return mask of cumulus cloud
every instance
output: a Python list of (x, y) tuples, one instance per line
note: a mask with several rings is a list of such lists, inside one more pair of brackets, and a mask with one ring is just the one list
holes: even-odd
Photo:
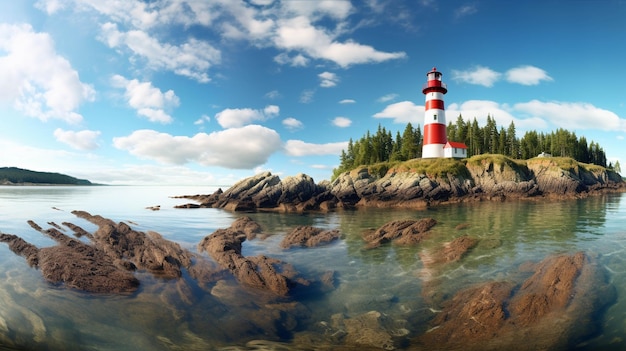
[(211, 116), (203, 115), (193, 123), (195, 124), (193, 125), (202, 125), (206, 122), (209, 122), (211, 118), (209, 117)]
[(288, 140), (285, 144), (284, 148), (287, 155), (292, 156), (300, 157), (304, 156), (321, 155), (339, 155), (341, 151), (347, 148), (349, 142), (342, 142), (319, 144), (311, 143), (307, 143), (303, 141), (299, 140)]
[(282, 121), (283, 127), (284, 125), (287, 129), (294, 130), (300, 129), (303, 127), (303, 123), (300, 121), (292, 117), (290, 117), (285, 119)]
[(82, 150), (93, 150), (99, 147), (97, 140), (100, 135), (99, 131), (86, 130), (78, 131), (67, 131), (57, 127), (53, 134), (57, 141), (64, 143), (70, 146), (75, 149)]
[(284, 65), (289, 65), (293, 67), (306, 67), (310, 60), (301, 54), (299, 54), (292, 56), (286, 53), (280, 53), (274, 57), (274, 61), (279, 64)]
[(510, 105), (487, 100), (470, 100), (459, 104), (455, 103), (450, 104), (446, 110), (447, 120), (454, 122), (460, 113), (466, 121), (476, 118), (481, 125), (485, 125), (487, 114), (495, 119), (498, 125), (507, 126), (513, 121), (518, 131), (533, 130), (547, 130), (551, 128), (558, 128), (582, 130), (596, 129), (610, 131), (626, 131), (626, 119), (621, 118), (612, 111), (600, 108), (588, 103), (577, 102), (547, 101), (534, 100)]
[(328, 72), (324, 72), (319, 74), (318, 75), (318, 76), (320, 80), (320, 87), (329, 88), (327, 87), (332, 87), (336, 86), (339, 80), (338, 76), (334, 73)]
[(475, 117), (480, 125), (486, 125), (487, 115), (495, 120), (497, 125), (506, 127), (513, 121), (518, 131), (531, 130), (540, 130), (547, 127), (546, 121), (538, 118), (520, 118), (515, 110), (511, 106), (488, 100), (469, 100), (461, 103), (453, 103), (448, 106), (446, 110), (446, 117), (448, 122), (454, 123), (460, 114), (465, 121), (472, 121)]
[(392, 118), (394, 123), (422, 123), (424, 116), (424, 106), (416, 106), (413, 102), (409, 101), (400, 102), (388, 105), (384, 110), (373, 115), (374, 118)]
[[(368, 45), (358, 43), (350, 39), (340, 42), (336, 38), (350, 32), (346, 18), (355, 10), (349, 1), (322, 0), (312, 1), (281, 1), (259, 0), (255, 2), (224, 0), (204, 1), (170, 1), (148, 2), (134, 0), (116, 1), (69, 0), (39, 0), (35, 6), (50, 14), (69, 7), (77, 11), (93, 11), (103, 17), (102, 38), (110, 47), (117, 49), (127, 48), (134, 56), (144, 58), (152, 69), (166, 69), (202, 82), (210, 81), (207, 69), (221, 61), (220, 52), (205, 41), (190, 39), (184, 43), (175, 43), (171, 37), (169, 42), (162, 42), (148, 33), (160, 33), (170, 25), (181, 25), (185, 28), (200, 26), (207, 28), (223, 40), (247, 40), (257, 47), (274, 47), (284, 51), (275, 57), (275, 62), (297, 66), (307, 66), (312, 59), (331, 61), (344, 68), (356, 64), (375, 63), (407, 57), (403, 51), (385, 52)], [(126, 27), (130, 30), (118, 30)]]
[(145, 32), (140, 30), (120, 31), (115, 23), (108, 22), (101, 26), (103, 39), (108, 46), (116, 49), (127, 48), (133, 56), (146, 60), (148, 67), (156, 70), (163, 69), (173, 72), (178, 75), (188, 77), (202, 83), (210, 82), (207, 70), (213, 65), (221, 62), (221, 52), (206, 42), (192, 38), (180, 45), (174, 45), (167, 43), (162, 43)]
[(398, 94), (394, 93), (390, 93), (390, 94), (385, 95), (377, 99), (378, 102), (382, 102), (383, 103), (388, 102), (394, 100), (398, 97)]
[(339, 101), (339, 104), (352, 104), (356, 103), (356, 100), (352, 99), (344, 99)]
[(323, 59), (331, 61), (344, 68), (356, 64), (373, 63), (386, 61), (396, 59), (405, 58), (407, 53), (401, 52), (382, 52), (377, 50), (370, 46), (360, 44), (350, 40), (343, 42), (338, 42), (327, 32), (321, 28), (317, 28), (311, 24), (310, 19), (305, 16), (298, 16), (296, 17), (282, 20), (278, 22), (278, 27), (276, 31), (276, 35), (273, 39), (275, 47), (289, 51), (293, 50), (300, 51), (315, 59)]
[(488, 87), (492, 87), (496, 81), (500, 80), (501, 73), (495, 71), (487, 67), (477, 66), (472, 69), (464, 71), (456, 70), (451, 70), (452, 78), (456, 81)]
[(268, 105), (262, 110), (248, 108), (238, 109), (225, 109), (215, 115), (215, 118), (220, 125), (225, 128), (232, 128), (239, 127), (259, 121), (264, 121), (278, 115), (280, 110), (278, 106), (274, 105)]
[(343, 117), (337, 117), (332, 120), (332, 124), (335, 126), (343, 128), (349, 127), (352, 123), (352, 122), (349, 118)]
[(112, 85), (118, 88), (125, 89), (125, 96), (129, 105), (137, 111), (138, 115), (145, 117), (152, 122), (169, 123), (174, 120), (165, 110), (179, 105), (179, 99), (175, 94), (173, 90), (169, 90), (164, 93), (159, 89), (153, 86), (151, 82), (140, 82), (136, 79), (129, 80), (119, 75), (114, 75), (111, 79)]
[(29, 24), (16, 25), (0, 24), (0, 99), (12, 103), (15, 108), (25, 115), (45, 121), (51, 119), (59, 119), (71, 123), (79, 123), (84, 119), (77, 111), (81, 103), (94, 100), (95, 92), (92, 86), (81, 82), (77, 72), (66, 59), (56, 52), (52, 38), (46, 33), (36, 33)]
[(548, 75), (546, 71), (537, 67), (527, 65), (513, 68), (509, 70), (505, 73), (506, 79), (508, 82), (520, 84), (525, 85), (538, 85), (542, 81), (552, 81), (553, 79)]
[(151, 130), (137, 130), (128, 136), (113, 138), (113, 145), (117, 148), (128, 152), (140, 158), (154, 160), (161, 163), (179, 165), (193, 162), (206, 166), (217, 166), (234, 169), (251, 169), (265, 163), (273, 153), (281, 149), (281, 142), (280, 137), (276, 131), (259, 125), (248, 125), (240, 128), (233, 128), (208, 134), (204, 133), (198, 133), (192, 137), (182, 136), (176, 136)]
[(533, 100), (523, 103), (517, 103), (513, 107), (516, 111), (526, 114), (533, 118), (548, 121), (556, 126), (568, 129), (597, 129), (609, 131), (613, 131), (617, 130), (626, 131), (626, 120), (621, 118), (613, 112), (605, 109), (599, 108), (589, 103), (575, 102), (567, 102), (553, 101), (545, 102), (537, 100)]

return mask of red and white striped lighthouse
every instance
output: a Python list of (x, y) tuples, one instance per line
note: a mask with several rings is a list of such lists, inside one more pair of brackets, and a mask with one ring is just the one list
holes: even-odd
[(422, 154), (422, 158), (431, 158), (444, 157), (444, 147), (447, 143), (446, 128), (446, 122), (443, 96), (447, 93), (447, 87), (442, 81), (442, 73), (438, 72), (434, 66), (431, 71), (427, 73), (427, 82), (423, 87), (423, 94), (425, 94), (425, 105), (424, 128), (424, 132)]

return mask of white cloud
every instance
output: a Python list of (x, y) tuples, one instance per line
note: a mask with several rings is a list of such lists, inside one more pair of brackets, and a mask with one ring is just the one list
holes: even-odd
[(60, 119), (70, 123), (79, 123), (84, 119), (77, 111), (81, 103), (85, 101), (94, 101), (95, 91), (92, 86), (81, 82), (78, 74), (67, 60), (56, 52), (52, 38), (46, 33), (36, 33), (29, 24), (16, 25), (0, 24), (0, 100), (10, 102), (19, 111), (28, 116), (37, 118), (43, 121), (51, 119)]
[(258, 121), (263, 121), (276, 116), (279, 114), (279, 107), (275, 105), (268, 105), (263, 110), (259, 110), (247, 108), (239, 109), (225, 109), (215, 115), (215, 118), (220, 125), (225, 128), (230, 128), (239, 127)]
[(206, 166), (217, 166), (234, 169), (251, 169), (265, 163), (273, 153), (281, 149), (280, 137), (277, 132), (271, 129), (257, 125), (248, 125), (240, 128), (233, 128), (208, 134), (204, 133), (198, 133), (192, 137), (182, 136), (176, 136), (151, 130), (137, 130), (128, 136), (114, 138), (113, 143), (116, 148), (125, 150), (138, 157), (157, 161), (166, 164), (180, 165), (193, 162)]
[(463, 119), (467, 121), (472, 121), (475, 117), (480, 126), (486, 125), (486, 120), (488, 115), (495, 120), (497, 125), (507, 127), (513, 121), (518, 132), (526, 130), (539, 130), (544, 129), (548, 126), (545, 120), (537, 118), (519, 118), (515, 110), (507, 104), (501, 104), (494, 101), (486, 100), (469, 100), (460, 104), (456, 103), (450, 104), (446, 110), (446, 120), (454, 124), (459, 115), (462, 115)]
[(527, 65), (525, 66), (521, 66), (511, 69), (506, 72), (506, 80), (512, 83), (516, 83), (524, 85), (538, 85), (542, 81), (552, 81), (553, 79), (548, 75), (546, 71), (537, 67)]
[[(276, 31), (276, 35), (273, 39), (275, 47), (287, 50), (291, 50), (302, 51), (312, 58), (329, 60), (344, 68), (354, 64), (358, 64), (382, 62), (394, 59), (405, 58), (406, 54), (403, 52), (390, 52), (392, 53), (378, 51), (370, 46), (360, 44), (349, 40), (343, 43), (335, 41), (331, 34), (322, 29), (314, 27), (311, 23), (309, 18), (305, 16), (299, 16), (297, 17), (278, 21), (278, 28)], [(298, 2), (299, 5), (304, 2)]]
[(337, 117), (332, 120), (332, 124), (335, 126), (343, 128), (349, 127), (352, 123), (352, 122), (349, 118), (343, 117)]
[(280, 110), (279, 106), (273, 105), (269, 105), (265, 107), (263, 111), (266, 117), (269, 118), (277, 116), (279, 114)]
[(210, 82), (207, 71), (212, 65), (221, 63), (221, 52), (206, 42), (191, 38), (186, 42), (180, 45), (173, 45), (166, 43), (161, 43), (142, 30), (133, 30), (126, 32), (119, 31), (116, 24), (109, 22), (102, 25), (103, 40), (112, 48), (128, 48), (134, 56), (140, 57), (146, 60), (148, 67), (156, 70), (163, 69), (171, 71), (178, 75), (188, 77), (202, 83)]
[(596, 107), (592, 104), (580, 102), (565, 102), (555, 101), (545, 102), (537, 100), (533, 100), (523, 103), (517, 103), (513, 107), (516, 111), (527, 115), (533, 118), (548, 121), (558, 127), (564, 128), (569, 130), (574, 129), (596, 129), (610, 131), (626, 131), (626, 119), (623, 119), (611, 111)]
[(294, 56), (289, 56), (289, 54), (285, 53), (281, 53), (274, 57), (274, 61), (277, 63), (284, 65), (288, 64), (293, 67), (305, 67), (308, 65), (309, 61), (306, 57), (301, 54), (298, 54)]
[(390, 94), (385, 95), (377, 99), (378, 102), (383, 102), (381, 103), (388, 102), (394, 100), (398, 97), (398, 94), (394, 93), (390, 93)]
[(304, 90), (300, 95), (299, 102), (304, 103), (310, 103), (313, 101), (315, 93), (315, 90)]
[(298, 157), (316, 155), (339, 155), (341, 151), (347, 148), (348, 144), (347, 142), (342, 142), (319, 144), (309, 143), (299, 140), (288, 140), (285, 145), (285, 150), (288, 155)]
[(501, 73), (494, 71), (487, 67), (477, 66), (472, 69), (466, 71), (452, 70), (452, 79), (462, 82), (471, 84), (480, 85), (487, 87), (492, 87), (494, 83), (500, 79)]
[(307, 17), (314, 18), (325, 16), (328, 16), (338, 20), (345, 19), (352, 11), (352, 6), (350, 1), (322, 0), (318, 0), (316, 1), (286, 1), (282, 2), (283, 10), (291, 14), (298, 16), (302, 15)]
[(480, 125), (485, 125), (487, 114), (495, 119), (497, 125), (506, 127), (513, 121), (518, 132), (532, 130), (547, 130), (557, 128), (584, 130), (626, 131), (626, 119), (621, 118), (614, 112), (600, 108), (588, 103), (553, 101), (547, 102), (536, 100), (510, 105), (487, 100), (469, 100), (460, 104), (454, 103), (449, 105), (446, 111), (447, 121), (454, 122), (460, 113), (466, 121), (476, 119)]
[(147, 28), (152, 26), (159, 20), (158, 11), (151, 6), (141, 1), (134, 0), (118, 1), (77, 0), (39, 0), (34, 6), (46, 12), (50, 15), (73, 4), (78, 9), (85, 10), (91, 8), (99, 13), (117, 21), (131, 24), (136, 27), (141, 28)]
[(153, 86), (151, 82), (140, 82), (136, 79), (129, 80), (119, 75), (114, 75), (111, 80), (113, 86), (125, 89), (125, 96), (130, 106), (135, 109), (139, 115), (145, 117), (152, 122), (168, 123), (172, 122), (173, 118), (165, 112), (165, 110), (179, 105), (179, 99), (175, 94), (173, 90), (169, 90), (164, 93), (159, 89)]
[(356, 100), (352, 99), (344, 99), (338, 102), (341, 104), (352, 104), (356, 103)]
[(413, 102), (409, 101), (400, 102), (388, 105), (384, 110), (373, 115), (373, 117), (378, 118), (392, 118), (394, 123), (406, 123), (410, 122), (414, 124), (418, 123), (422, 125), (424, 116), (424, 106), (416, 106)]
[(199, 1), (185, 1), (177, 0), (149, 2), (135, 0), (115, 1), (75, 0), (39, 0), (35, 6), (51, 14), (65, 8), (73, 8), (75, 12), (92, 11), (101, 16), (103, 41), (115, 49), (128, 48), (135, 56), (144, 58), (152, 69), (166, 69), (202, 82), (209, 81), (207, 69), (221, 61), (220, 52), (205, 41), (190, 39), (185, 43), (162, 42), (147, 33), (163, 33), (169, 26), (179, 25), (185, 28), (201, 26), (210, 30), (221, 40), (246, 40), (258, 47), (275, 47), (284, 51), (275, 57), (276, 62), (298, 66), (306, 66), (311, 59), (329, 60), (344, 68), (356, 64), (382, 62), (407, 57), (405, 52), (384, 52), (350, 39), (340, 42), (336, 39), (353, 31), (346, 20), (354, 9), (350, 1), (323, 0), (309, 1), (287, 1), (255, 0), (256, 2), (225, 0)]
[(99, 131), (84, 130), (76, 132), (77, 131), (66, 131), (58, 127), (54, 132), (54, 136), (57, 140), (70, 146), (75, 149), (82, 150), (93, 150), (99, 147), (97, 140), (100, 135)]
[(320, 87), (329, 88), (327, 87), (332, 87), (336, 86), (339, 81), (339, 80), (338, 76), (334, 73), (325, 71), (327, 72), (325, 72), (318, 74), (318, 76), (320, 79)]
[(275, 90), (274, 90), (265, 94), (265, 97), (272, 100), (278, 99), (282, 97), (282, 96), (279, 91)]
[(204, 115), (202, 115), (199, 119), (194, 122), (194, 125), (202, 125), (206, 122), (209, 122), (211, 120), (210, 116)]
[(303, 127), (303, 123), (300, 121), (292, 117), (290, 117), (283, 120), (282, 123), (287, 129), (294, 130), (300, 129)]

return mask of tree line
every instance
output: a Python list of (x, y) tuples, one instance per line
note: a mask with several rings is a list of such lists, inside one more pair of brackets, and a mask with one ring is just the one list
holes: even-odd
[(42, 184), (76, 185), (93, 185), (90, 181), (82, 179), (78, 179), (65, 174), (45, 172), (40, 172), (17, 168), (15, 167), (0, 167), (0, 184), (6, 184), (4, 183), (15, 184), (25, 183)]
[[(605, 152), (599, 144), (593, 141), (588, 143), (585, 137), (577, 137), (575, 133), (561, 128), (549, 133), (533, 131), (527, 131), (521, 139), (516, 137), (516, 130), (513, 120), (506, 129), (502, 126), (498, 127), (494, 118), (487, 116), (486, 125), (480, 126), (476, 118), (471, 121), (465, 121), (460, 114), (455, 123), (450, 122), (447, 126), (447, 140), (464, 143), (467, 147), (467, 157), (486, 153), (501, 154), (516, 159), (527, 159), (535, 157), (542, 153), (546, 153), (555, 156), (570, 157), (580, 162), (594, 164), (607, 167), (607, 161)], [(389, 161), (403, 161), (421, 157), (423, 138), (420, 126), (414, 127), (408, 122), (403, 132), (397, 131), (395, 135), (384, 127), (379, 124), (376, 133), (367, 132), (363, 137), (355, 141), (351, 137), (346, 150), (342, 150), (340, 157), (340, 164), (333, 172), (333, 178), (344, 172), (361, 165), (366, 165)], [(620, 166), (616, 163), (615, 168)]]

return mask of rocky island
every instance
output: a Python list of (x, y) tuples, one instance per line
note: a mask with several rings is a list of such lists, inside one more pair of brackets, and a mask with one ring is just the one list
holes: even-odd
[(215, 193), (207, 195), (189, 195), (179, 196), (198, 202), (177, 206), (181, 208), (221, 208), (234, 211), (276, 210), (286, 212), (323, 211), (364, 207), (399, 208), (413, 208), (418, 209), (441, 204), (488, 200), (502, 201), (508, 199), (538, 199), (543, 198), (564, 199), (579, 198), (603, 192), (616, 192), (626, 190), (626, 184), (618, 173), (600, 166), (580, 163), (570, 158), (552, 157), (539, 157), (528, 160), (514, 160), (504, 156), (485, 154), (463, 160), (447, 159), (415, 159), (400, 163), (384, 163), (368, 166), (362, 166), (340, 175), (334, 180), (317, 183), (309, 176), (302, 174), (281, 179), (276, 175), (266, 172), (244, 179), (225, 191), (218, 189)]

